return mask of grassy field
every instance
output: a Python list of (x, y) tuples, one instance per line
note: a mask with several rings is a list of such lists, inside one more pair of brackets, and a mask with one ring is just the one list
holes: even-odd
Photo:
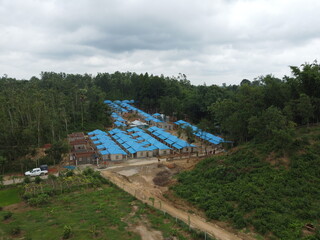
[(5, 189), (0, 191), (0, 206), (2, 207), (16, 203), (20, 202), (21, 200), (19, 193), (19, 190), (16, 188), (8, 188), (10, 189)]
[(112, 186), (105, 185), (97, 190), (90, 189), (86, 189), (71, 193), (56, 196), (51, 199), (50, 203), (45, 206), (37, 208), (31, 207), (25, 205), (18, 209), (12, 211), (12, 216), (6, 217), (10, 208), (4, 208), (0, 213), (0, 235), (0, 239), (14, 239), (51, 240), (62, 239), (65, 233), (65, 239), (76, 239), (78, 240), (97, 239), (133, 240), (142, 238), (134, 229), (142, 224), (152, 231), (156, 230), (161, 231), (164, 237), (176, 236), (180, 239), (195, 239), (191, 233), (187, 231), (187, 227), (171, 218), (158, 211), (147, 206), (128, 194), (117, 188)]

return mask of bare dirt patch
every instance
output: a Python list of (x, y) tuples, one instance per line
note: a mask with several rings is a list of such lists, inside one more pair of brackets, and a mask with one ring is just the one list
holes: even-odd
[[(255, 239), (247, 234), (237, 232), (228, 225), (228, 223), (213, 221), (208, 222), (203, 213), (182, 199), (175, 196), (172, 192), (168, 191), (168, 185), (174, 184), (177, 181), (171, 176), (183, 170), (191, 170), (201, 159), (197, 158), (187, 159), (171, 161), (169, 162), (175, 164), (175, 168), (171, 169), (165, 166), (167, 164), (164, 161), (160, 164), (156, 163), (148, 165), (132, 166), (124, 166), (123, 168), (113, 169), (102, 171), (102, 175), (106, 177), (117, 185), (130, 193), (139, 199), (159, 209), (168, 213), (172, 216), (176, 217), (188, 223), (188, 216), (191, 220), (191, 225), (196, 228), (206, 232), (214, 236), (218, 239), (239, 240), (244, 240)], [(153, 235), (149, 232), (148, 225), (143, 221), (139, 221), (129, 227), (134, 231), (141, 232), (153, 237), (155, 238), (141, 238), (144, 239), (161, 239), (157, 234)], [(133, 168), (138, 169), (138, 173), (128, 177), (118, 174), (123, 170), (127, 170)], [(163, 180), (170, 180), (163, 186), (159, 186), (153, 180), (158, 176), (165, 178), (160, 180), (160, 185)], [(141, 224), (146, 227), (135, 228)]]
[(136, 233), (140, 235), (142, 240), (163, 240), (162, 232), (154, 230), (150, 228), (150, 224), (148, 220), (145, 216), (142, 216), (142, 220), (141, 218), (138, 222), (132, 223), (131, 219), (134, 217), (139, 208), (139, 207), (133, 204), (132, 206), (132, 210), (128, 216), (121, 220), (128, 223), (128, 230), (129, 230)]
[(162, 240), (164, 239), (161, 232), (160, 231), (152, 230), (148, 229), (145, 225), (137, 225), (133, 230), (140, 235), (142, 240)]
[(283, 166), (287, 169), (289, 168), (290, 162), (289, 158), (286, 155), (281, 157), (277, 157), (274, 152), (273, 152), (269, 154), (265, 160), (266, 161), (269, 163), (270, 163), (271, 166), (275, 166), (275, 167), (279, 166)]
[(129, 177), (134, 175), (138, 173), (138, 170), (135, 168), (131, 168), (133, 169), (123, 170), (119, 172), (118, 173), (125, 176)]
[(29, 205), (22, 201), (22, 202), (14, 204), (13, 204), (3, 207), (3, 210), (8, 211), (15, 213), (25, 212), (30, 210), (33, 209), (33, 208), (29, 206)]
[(153, 178), (153, 182), (155, 185), (162, 186), (166, 186), (170, 181), (171, 176), (172, 176), (171, 172), (167, 171), (169, 170), (165, 170), (163, 171), (162, 171), (156, 174), (157, 175)]

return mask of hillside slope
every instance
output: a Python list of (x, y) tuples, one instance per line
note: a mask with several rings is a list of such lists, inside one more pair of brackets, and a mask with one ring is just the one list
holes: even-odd
[[(290, 147), (288, 152), (268, 152), (269, 146), (265, 144), (246, 144), (228, 154), (207, 159), (201, 162), (191, 171), (181, 173), (178, 177), (178, 184), (172, 187), (176, 194), (186, 199), (205, 211), (206, 215), (210, 218), (231, 222), (236, 227), (240, 229), (245, 228), (249, 229), (253, 228), (267, 239), (320, 239), (319, 223), (320, 215), (320, 127), (298, 129), (296, 133), (296, 138)], [(309, 226), (308, 231), (305, 224)]]

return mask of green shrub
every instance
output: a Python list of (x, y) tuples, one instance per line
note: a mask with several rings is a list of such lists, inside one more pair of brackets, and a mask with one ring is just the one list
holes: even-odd
[(39, 206), (47, 204), (49, 201), (49, 195), (47, 194), (39, 194), (38, 196), (34, 197), (28, 199), (28, 203), (32, 206)]
[(29, 176), (25, 176), (24, 179), (24, 181), (22, 181), (26, 184), (28, 184), (32, 181), (31, 180)]
[(82, 173), (86, 176), (90, 176), (94, 175), (95, 171), (91, 168), (88, 167), (84, 169)]
[(57, 179), (57, 176), (53, 175), (54, 174), (49, 174), (48, 177), (49, 180), (54, 181)]
[(28, 192), (24, 193), (24, 195), (23, 193), (22, 198), (26, 200), (30, 199), (33, 195), (32, 193)]
[(7, 211), (3, 216), (3, 220), (6, 220), (12, 217), (13, 213), (9, 211)]
[(35, 183), (38, 184), (43, 180), (39, 177), (41, 176), (36, 176), (35, 179)]
[(66, 173), (66, 171), (59, 171), (58, 176), (61, 178), (65, 177)]
[(71, 226), (65, 225), (63, 231), (62, 238), (65, 239), (69, 239), (72, 235), (72, 230)]
[(18, 235), (21, 231), (21, 230), (20, 226), (13, 226), (10, 230), (10, 234), (13, 235)]
[(66, 177), (70, 177), (74, 175), (74, 172), (72, 170), (68, 170), (66, 173)]

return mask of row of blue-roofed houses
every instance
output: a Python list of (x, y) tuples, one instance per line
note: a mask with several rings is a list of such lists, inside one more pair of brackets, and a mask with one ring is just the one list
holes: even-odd
[(140, 118), (144, 120), (146, 125), (152, 126), (156, 126), (162, 128), (166, 130), (172, 130), (174, 125), (165, 120), (167, 117), (162, 114), (156, 113), (152, 115), (145, 112), (131, 105), (132, 104), (134, 103), (134, 100), (122, 100), (124, 101), (117, 100), (112, 102), (111, 100), (105, 100), (104, 103), (108, 105), (112, 110), (111, 118), (112, 117), (114, 121), (114, 127), (125, 129), (126, 127), (141, 125), (141, 120), (140, 123), (130, 123), (122, 117), (128, 113), (132, 113), (137, 114)]
[[(167, 122), (164, 116), (158, 113), (151, 115), (131, 105), (135, 102), (132, 100), (115, 101), (105, 100), (105, 102), (113, 111), (111, 115), (114, 120), (114, 128), (107, 132), (98, 129), (88, 133), (89, 138), (94, 151), (90, 156), (90, 161), (78, 161), (78, 163), (88, 163), (92, 161), (96, 163), (100, 161), (116, 161), (137, 158), (158, 157), (173, 154), (180, 154), (198, 152), (197, 146), (189, 143), (166, 131), (173, 129), (173, 125)], [(214, 147), (218, 146), (222, 143), (227, 142), (222, 138), (202, 130), (195, 126), (183, 120), (179, 120), (174, 123), (176, 127), (185, 128), (190, 127), (197, 140), (213, 146)], [(123, 117), (130, 112), (139, 115), (144, 122), (140, 121), (129, 122)]]
[(183, 129), (190, 127), (192, 130), (193, 135), (200, 141), (208, 143), (211, 145), (217, 146), (221, 144), (222, 143), (232, 143), (229, 141), (227, 141), (220, 137), (207, 132), (202, 130), (199, 128), (187, 122), (182, 120), (179, 120), (173, 123), (177, 125), (177, 126)]
[(185, 141), (167, 132), (160, 128), (153, 126), (146, 131), (136, 127), (125, 130), (127, 131), (116, 128), (106, 132), (99, 130), (98, 129), (88, 133), (89, 138), (103, 161), (109, 161), (126, 160), (126, 159), (154, 157), (169, 155), (175, 153), (181, 153), (194, 152), (196, 146), (188, 143)]

